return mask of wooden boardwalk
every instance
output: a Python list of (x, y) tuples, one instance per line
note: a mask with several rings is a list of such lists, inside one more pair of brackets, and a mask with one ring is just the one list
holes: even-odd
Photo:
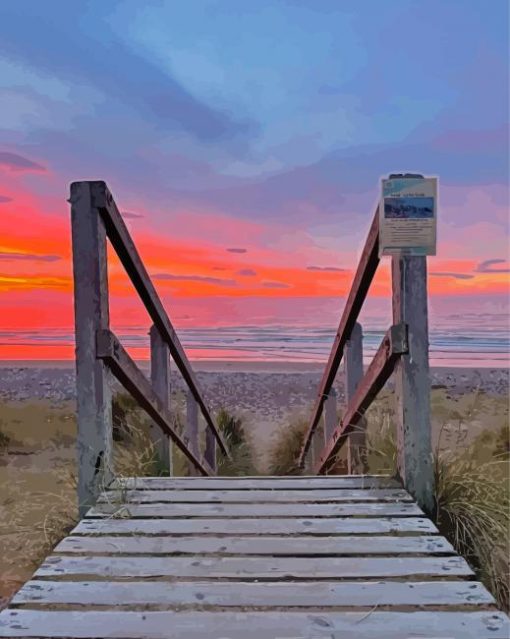
[(508, 639), (510, 628), (507, 617), (496, 609), (492, 596), (476, 581), (470, 568), (394, 479), (366, 476), (208, 478), (137, 478), (113, 484), (66, 539), (60, 542), (52, 554), (13, 599), (9, 608), (0, 614), (0, 637), (195, 639), (357, 638), (362, 639), (454, 638), (463, 639)]

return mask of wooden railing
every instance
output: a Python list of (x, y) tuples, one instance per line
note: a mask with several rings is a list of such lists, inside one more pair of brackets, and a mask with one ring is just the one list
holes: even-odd
[[(379, 209), (375, 213), (319, 388), (309, 427), (300, 454), (300, 464), (318, 474), (328, 472), (338, 461), (338, 452), (347, 441), (348, 472), (366, 472), (365, 412), (391, 375), (395, 373), (397, 464), (400, 477), (404, 485), (427, 512), (434, 508), (430, 418), (430, 389), (428, 345), (427, 277), (425, 256), (392, 257), (392, 296), (393, 324), (388, 330), (367, 370), (363, 374), (362, 331), (357, 320), (379, 264)], [(346, 404), (341, 420), (336, 417), (336, 398), (333, 386), (342, 359), (344, 359)], [(324, 424), (320, 423), (324, 411)]]
[[(76, 347), (78, 438), (78, 496), (81, 514), (93, 503), (100, 489), (113, 479), (112, 446), (112, 374), (125, 387), (152, 419), (151, 436), (161, 462), (168, 472), (172, 472), (170, 438), (189, 460), (191, 471), (205, 475), (216, 474), (216, 444), (223, 455), (229, 456), (228, 450), (206, 404), (187, 356), (166, 313), (107, 185), (102, 181), (72, 182), (70, 195), (72, 230)], [(151, 356), (151, 381), (147, 378), (126, 351), (110, 328), (107, 265), (107, 239), (109, 239), (153, 322), (150, 332)], [(186, 432), (181, 436), (177, 431), (170, 410), (170, 355), (188, 386)], [(199, 452), (198, 424), (199, 410), (206, 422), (205, 450), (202, 457)]]

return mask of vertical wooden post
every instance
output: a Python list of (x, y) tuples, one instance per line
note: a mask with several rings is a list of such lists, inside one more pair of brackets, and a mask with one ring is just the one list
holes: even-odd
[[(349, 339), (346, 344), (345, 353), (345, 369), (346, 401), (347, 405), (352, 399), (360, 382), (363, 377), (363, 359), (362, 328), (360, 324), (356, 322), (354, 326)], [(363, 417), (358, 423), (355, 430), (349, 435), (347, 444), (348, 474), (363, 474), (367, 472), (366, 455), (366, 421)]]
[(70, 201), (71, 207), (74, 288), (75, 335), (76, 343), (77, 424), (78, 482), (78, 500), (80, 518), (93, 505), (101, 488), (109, 483), (113, 475), (112, 462), (112, 417), (110, 375), (102, 360), (96, 358), (96, 334), (99, 329), (107, 329), (109, 325), (106, 231), (98, 210), (93, 204), (90, 184), (86, 182), (73, 182), (71, 186)]
[[(190, 449), (198, 459), (199, 455), (198, 420), (198, 404), (191, 390), (188, 390), (187, 395), (187, 412), (186, 433), (186, 437)], [(195, 476), (198, 472), (192, 462), (189, 462), (189, 470), (191, 476)]]
[(431, 513), (434, 507), (434, 481), (432, 459), (430, 414), (430, 386), (428, 348), (427, 268), (425, 257), (392, 257), (392, 281), (393, 323), (404, 322), (408, 325), (409, 353), (401, 357), (395, 371), (395, 379), (397, 434), (397, 448), (398, 472), (406, 488), (426, 512)]
[[(150, 330), (151, 362), (151, 382), (154, 390), (161, 400), (164, 406), (168, 409), (170, 408), (170, 360), (168, 344), (162, 339), (161, 334), (157, 327), (153, 325)], [(169, 438), (156, 423), (152, 422), (150, 426), (150, 435), (164, 472), (168, 472), (169, 477), (172, 475), (172, 445)]]
[(216, 451), (216, 439), (212, 430), (207, 426), (205, 436), (206, 436), (204, 456), (205, 459), (208, 463), (213, 471), (216, 472), (217, 468)]
[(327, 444), (335, 428), (338, 424), (337, 411), (337, 395), (335, 389), (331, 388), (324, 403), (324, 443)]

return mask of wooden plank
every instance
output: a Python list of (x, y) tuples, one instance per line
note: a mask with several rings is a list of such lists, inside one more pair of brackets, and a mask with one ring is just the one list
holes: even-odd
[(481, 583), (464, 581), (392, 582), (263, 582), (181, 582), (177, 583), (140, 581), (120, 582), (89, 581), (84, 582), (47, 581), (29, 581), (12, 599), (10, 606), (37, 604), (42, 605), (63, 604), (77, 606), (142, 606), (146, 609), (151, 606), (164, 608), (205, 606), (264, 608), (289, 607), (376, 607), (431, 606), (489, 606), (495, 603), (493, 598)]
[(371, 490), (359, 489), (348, 489), (340, 490), (336, 489), (308, 490), (269, 490), (254, 489), (250, 490), (192, 490), (146, 490), (108, 491), (100, 495), (98, 502), (119, 502), (121, 498), (130, 503), (201, 503), (219, 502), (224, 503), (260, 503), (277, 502), (281, 503), (336, 502), (408, 502), (413, 500), (406, 491), (401, 489), (375, 489)]
[(134, 554), (157, 555), (186, 554), (232, 554), (288, 556), (309, 555), (340, 555), (437, 554), (454, 554), (454, 549), (445, 538), (438, 536), (366, 536), (320, 537), (303, 536), (297, 537), (276, 537), (272, 536), (246, 537), (206, 537), (198, 536), (190, 537), (146, 536), (71, 536), (63, 539), (53, 551), (59, 554)]
[(169, 478), (147, 477), (126, 478), (114, 481), (112, 487), (128, 488), (142, 490), (170, 490), (174, 489), (197, 490), (250, 490), (254, 489), (285, 490), (292, 489), (296, 490), (353, 489), (401, 488), (401, 484), (394, 479), (386, 476), (332, 476), (290, 477), (274, 477), (270, 476), (252, 477), (234, 477), (188, 478)]
[(321, 417), (324, 400), (327, 396), (334, 382), (342, 358), (345, 345), (357, 320), (379, 262), (378, 250), (379, 238), (379, 212), (377, 206), (367, 238), (341, 318), (323, 376), (319, 386), (317, 398), (313, 411), (309, 428), (306, 435), (300, 455), (300, 465), (303, 466), (308, 449), (311, 442), (311, 436)]
[(111, 395), (108, 372), (102, 361), (96, 359), (96, 332), (109, 326), (108, 282), (107, 267), (106, 232), (98, 210), (94, 207), (89, 182), (73, 182), (70, 194), (73, 256), (74, 303), (76, 352), (77, 425), (78, 475), (78, 498), (80, 517), (92, 505), (101, 489), (112, 480), (112, 428)]
[(0, 637), (51, 637), (55, 639), (87, 639), (105, 636), (114, 639), (204, 639), (204, 628), (208, 639), (334, 639), (409, 639), (415, 637), (434, 639), (442, 638), (455, 639), (508, 639), (510, 627), (508, 616), (496, 611), (468, 612), (406, 612), (374, 611), (369, 615), (365, 612), (318, 612), (314, 614), (306, 612), (193, 612), (149, 611), (70, 611), (6, 610), (0, 614)]
[(89, 184), (94, 205), (100, 210), (109, 239), (148, 312), (170, 349), (171, 354), (187, 385), (191, 389), (208, 425), (213, 431), (220, 448), (225, 455), (229, 456), (229, 452), (221, 434), (215, 425), (205, 401), (190, 363), (143, 263), (110, 191), (104, 181), (92, 181), (84, 184)]
[[(150, 330), (151, 376), (152, 387), (155, 393), (159, 398), (163, 406), (170, 412), (170, 368), (169, 349), (167, 343), (163, 340), (159, 331), (154, 324)], [(168, 436), (155, 421), (150, 423), (150, 435), (163, 470), (172, 476), (172, 450), (171, 441)]]
[(109, 577), (140, 577), (155, 578), (162, 577), (215, 579), (220, 578), (245, 580), (262, 579), (328, 579), (332, 580), (351, 579), (364, 579), (397, 578), (419, 576), (444, 579), (448, 577), (470, 576), (474, 574), (464, 559), (457, 557), (396, 557), (275, 557), (231, 556), (222, 557), (212, 556), (167, 556), (163, 562), (160, 557), (148, 556), (83, 556), (53, 555), (46, 559), (36, 572), (34, 577), (61, 577), (84, 576), (104, 578)]
[(253, 518), (276, 517), (280, 518), (289, 517), (381, 517), (404, 516), (420, 516), (424, 514), (414, 502), (396, 503), (372, 502), (350, 503), (276, 503), (254, 504), (224, 503), (226, 504), (196, 503), (189, 504), (177, 503), (148, 504), (144, 503), (109, 503), (105, 502), (98, 504), (87, 512), (86, 517), (99, 517), (110, 516), (122, 509), (128, 515), (133, 518), (161, 517), (166, 518)]
[(217, 469), (216, 450), (216, 441), (213, 433), (211, 429), (206, 424), (205, 435), (205, 443), (204, 458), (210, 466), (214, 471), (215, 474)]
[(430, 380), (428, 346), (427, 266), (425, 257), (393, 257), (392, 262), (392, 298), (394, 322), (405, 322), (408, 326), (409, 352), (400, 359), (395, 374), (397, 437), (397, 461), (399, 473), (405, 485), (424, 509), (430, 514), (434, 509), (434, 476), (432, 458), (430, 410)]
[[(197, 459), (199, 456), (199, 435), (198, 412), (198, 405), (192, 392), (189, 388), (188, 390), (186, 400), (186, 426), (184, 436), (185, 441)], [(193, 463), (189, 463), (188, 469), (191, 476), (195, 475), (195, 467)]]
[(325, 448), (324, 452), (314, 470), (319, 474), (326, 471), (329, 463), (345, 441), (345, 437), (351, 432), (363, 416), (375, 397), (384, 385), (393, 371), (395, 363), (402, 353), (407, 351), (406, 326), (401, 324), (392, 326), (386, 334), (379, 347), (363, 378), (357, 387), (354, 397), (347, 407), (345, 414)]
[(313, 519), (299, 518), (258, 520), (254, 519), (230, 519), (225, 518), (207, 519), (162, 519), (136, 520), (119, 518), (83, 519), (72, 532), (73, 535), (86, 534), (118, 534), (179, 535), (214, 534), (235, 535), (297, 535), (302, 534), (315, 535), (398, 534), (434, 534), (438, 532), (434, 524), (427, 518), (398, 517), (394, 518), (317, 518)]
[(109, 330), (103, 330), (97, 332), (97, 357), (103, 359), (116, 377), (133, 396), (152, 419), (170, 436), (177, 446), (202, 474), (207, 476), (210, 472), (206, 465), (196, 457), (174, 428), (174, 423), (168, 410), (154, 392), (150, 383), (145, 376), (120, 343), (116, 336)]
[[(347, 405), (354, 399), (355, 393), (363, 377), (363, 346), (362, 342), (363, 338), (361, 325), (356, 322), (345, 349), (345, 373), (346, 401)], [(348, 450), (347, 451), (347, 461), (349, 474), (364, 474), (368, 470), (366, 458), (366, 420), (362, 417), (347, 439)]]

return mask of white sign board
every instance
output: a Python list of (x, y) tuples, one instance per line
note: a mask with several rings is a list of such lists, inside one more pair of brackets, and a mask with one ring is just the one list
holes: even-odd
[(436, 255), (437, 191), (437, 178), (409, 177), (396, 177), (382, 180), (382, 196), (379, 208), (379, 255)]

